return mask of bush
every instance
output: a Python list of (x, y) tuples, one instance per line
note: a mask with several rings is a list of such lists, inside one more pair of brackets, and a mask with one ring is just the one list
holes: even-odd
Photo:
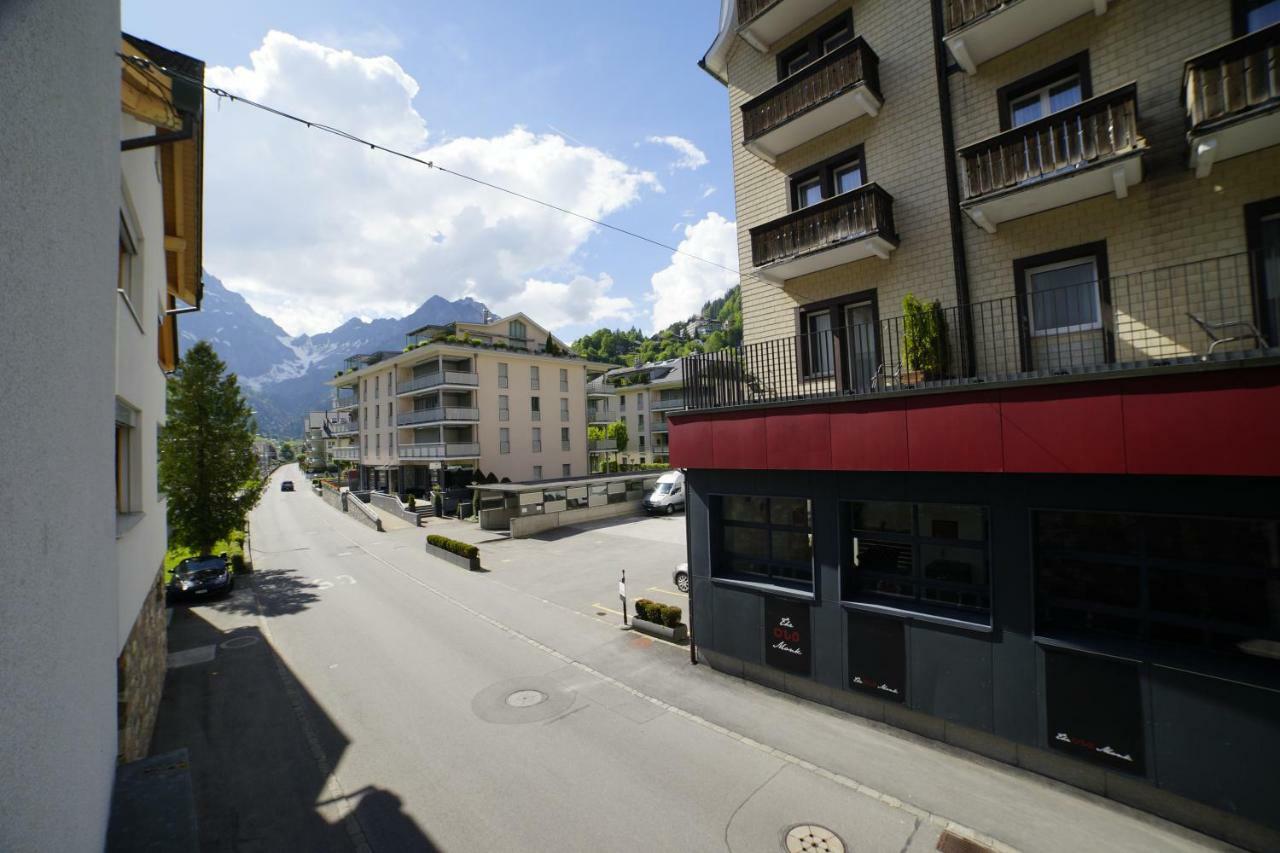
[(246, 571), (244, 558), (243, 554), (233, 554), (231, 557), (232, 572), (236, 574), (241, 574)]
[(414, 495), (410, 494), (405, 502), (408, 511), (412, 512), (416, 511), (416, 499)]
[(665, 626), (672, 629), (679, 623), (682, 616), (682, 608), (672, 606), (642, 598), (634, 602), (636, 618), (644, 621)]
[(477, 546), (462, 542), (436, 534), (428, 534), (427, 543), (468, 559), (474, 559), (480, 555)]
[(673, 628), (680, 623), (682, 615), (682, 610), (679, 606), (665, 605), (660, 605), (663, 609), (661, 615), (662, 624), (669, 628)]

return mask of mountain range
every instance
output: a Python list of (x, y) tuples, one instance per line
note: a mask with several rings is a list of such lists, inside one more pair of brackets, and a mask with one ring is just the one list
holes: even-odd
[(226, 288), (219, 279), (205, 271), (202, 310), (180, 318), (180, 347), (183, 353), (198, 340), (208, 340), (232, 372), (236, 373), (247, 398), (255, 409), (260, 431), (268, 435), (301, 436), (303, 417), (307, 411), (328, 408), (332, 390), (325, 385), (349, 355), (380, 350), (401, 350), (406, 332), (431, 324), (483, 321), (488, 311), (484, 304), (469, 298), (451, 301), (434, 294), (409, 315), (401, 318), (381, 318), (367, 322), (354, 318), (331, 331), (314, 335), (290, 336), (272, 320), (256, 312), (242, 296)]

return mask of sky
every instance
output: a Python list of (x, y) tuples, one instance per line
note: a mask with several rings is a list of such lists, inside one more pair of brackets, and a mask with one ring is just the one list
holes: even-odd
[[(208, 83), (610, 223), (736, 270), (737, 258), (726, 89), (696, 66), (716, 34), (718, 0), (468, 0), (464, 3), (429, 0), (224, 0), (216, 4), (175, 4), (167, 0), (123, 0), (124, 31), (206, 61)], [(602, 326), (655, 330), (686, 318), (737, 281), (733, 273), (238, 104), (205, 96), (204, 267), (291, 334), (325, 332), (352, 318), (404, 316), (432, 295), (477, 298), (501, 315), (519, 310), (569, 340)]]

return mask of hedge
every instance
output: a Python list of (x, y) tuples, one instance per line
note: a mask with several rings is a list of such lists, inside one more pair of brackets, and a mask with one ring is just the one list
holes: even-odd
[(464, 558), (473, 559), (479, 556), (479, 550), (477, 546), (435, 534), (428, 534), (427, 543), (431, 545), (448, 551)]
[(679, 624), (682, 616), (682, 608), (645, 599), (638, 599), (634, 602), (636, 617), (642, 620), (672, 628)]

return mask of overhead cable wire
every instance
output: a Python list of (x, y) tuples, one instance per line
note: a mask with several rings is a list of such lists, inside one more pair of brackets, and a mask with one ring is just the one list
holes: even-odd
[(432, 160), (427, 160), (404, 151), (388, 147), (328, 124), (308, 119), (208, 84), (202, 80), (161, 65), (148, 58), (117, 53), (120, 58), (143, 69), (154, 67), (174, 77), (199, 86), (211, 94), (234, 103), (239, 102), (276, 116), (344, 139), (461, 179), (558, 212), (652, 245), (740, 277), (745, 277), (768, 283), (758, 276), (732, 268), (647, 236), (511, 188), (449, 168)]

